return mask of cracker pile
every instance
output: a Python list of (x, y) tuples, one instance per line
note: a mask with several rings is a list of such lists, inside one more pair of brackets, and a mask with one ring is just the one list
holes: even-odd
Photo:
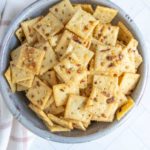
[(92, 121), (105, 122), (112, 122), (115, 118), (119, 120), (133, 107), (134, 103), (133, 99), (130, 96), (135, 88), (140, 76), (137, 72), (139, 67), (142, 62), (142, 58), (137, 49), (138, 42), (124, 24), (125, 23), (119, 21), (117, 25), (112, 25), (112, 21), (119, 12), (115, 9), (99, 6), (94, 10), (90, 4), (71, 4), (69, 0), (62, 0), (61, 2), (51, 7), (47, 15), (38, 17), (28, 20), (22, 22), (16, 33), (17, 38), (21, 41), (21, 45), (11, 52), (11, 58), (10, 65), (6, 71), (5, 76), (13, 93), (14, 92), (23, 91), (26, 95), (30, 103), (29, 106), (45, 124), (51, 132), (70, 131), (74, 129), (86, 130)]

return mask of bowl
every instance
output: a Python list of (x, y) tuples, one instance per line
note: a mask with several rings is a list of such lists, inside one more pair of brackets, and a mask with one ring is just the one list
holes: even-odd
[[(45, 13), (48, 12), (48, 8), (60, 1), (56, 0), (40, 0), (35, 2), (22, 11), (12, 23), (8, 29), (3, 41), (0, 56), (1, 56), (0, 65), (0, 88), (3, 99), (9, 109), (15, 118), (23, 125), (35, 134), (45, 139), (57, 142), (66, 143), (77, 143), (86, 142), (103, 137), (104, 136), (115, 130), (126, 121), (129, 117), (131, 113), (136, 107), (125, 116), (120, 122), (115, 121), (112, 123), (92, 123), (89, 128), (85, 131), (74, 130), (74, 131), (63, 133), (51, 133), (45, 126), (42, 122), (27, 106), (28, 102), (26, 97), (21, 93), (11, 93), (9, 86), (6, 80), (3, 75), (8, 65), (10, 57), (10, 52), (19, 45), (19, 43), (15, 36), (15, 31), (19, 26), (20, 22), (28, 18), (32, 18)], [(141, 76), (140, 80), (132, 96), (135, 101), (136, 106), (137, 106), (140, 101), (144, 91), (146, 83), (148, 71), (147, 66), (148, 62), (146, 52), (147, 50), (144, 44), (143, 38), (141, 34), (137, 28), (133, 20), (120, 8), (111, 2), (104, 0), (72, 0), (72, 2), (79, 3), (91, 3), (94, 7), (97, 5), (102, 5), (114, 8), (120, 11), (119, 12), (118, 16), (114, 19), (113, 23), (117, 23), (120, 19), (130, 30), (133, 34), (135, 38), (140, 42), (138, 47), (139, 51), (143, 57), (143, 62), (140, 67), (139, 72)]]

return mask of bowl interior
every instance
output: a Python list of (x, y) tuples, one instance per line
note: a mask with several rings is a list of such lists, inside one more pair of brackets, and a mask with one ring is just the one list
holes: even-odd
[[(118, 126), (126, 117), (120, 122), (119, 123), (115, 121), (112, 123), (92, 123), (92, 124), (85, 132), (77, 130), (72, 131), (70, 132), (53, 134), (49, 132), (45, 126), (42, 122), (28, 107), (28, 101), (27, 99), (22, 92), (13, 94), (10, 91), (10, 89), (6, 81), (3, 76), (3, 74), (8, 66), (9, 61), (10, 57), (10, 52), (19, 45), (19, 41), (16, 38), (14, 34), (15, 30), (19, 27), (20, 22), (28, 18), (36, 17), (37, 16), (42, 15), (48, 12), (49, 7), (50, 7), (57, 2), (59, 1), (57, 0), (43, 0), (35, 3), (28, 8), (23, 11), (15, 20), (9, 29), (6, 35), (3, 43), (1, 52), (2, 58), (0, 64), (0, 69), (1, 77), (0, 75), (1, 87), (1, 91), (3, 95), (5, 101), (8, 107), (15, 117), (25, 126), (33, 132), (40, 136), (54, 141), (71, 143), (76, 142), (83, 142), (91, 140), (96, 138), (101, 137), (107, 134), (112, 130)], [(132, 96), (137, 104), (139, 100), (144, 86), (144, 85), (146, 73), (146, 65), (145, 52), (142, 39), (133, 21), (122, 10), (113, 4), (108, 1), (104, 0), (74, 0), (71, 2), (82, 3), (90, 3), (95, 7), (97, 4), (115, 8), (119, 10), (119, 14), (113, 22), (114, 24), (120, 21), (124, 22), (127, 26), (132, 32), (137, 40), (139, 41), (139, 45), (138, 48), (144, 59), (144, 61), (139, 70), (140, 75), (141, 73), (141, 78), (139, 83)]]

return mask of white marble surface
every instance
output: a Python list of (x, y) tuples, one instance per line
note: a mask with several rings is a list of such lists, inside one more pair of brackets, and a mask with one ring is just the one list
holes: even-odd
[[(144, 95), (141, 102), (135, 111), (135, 112), (131, 118), (122, 126), (112, 133), (105, 137), (101, 139), (92, 142), (81, 144), (63, 144), (52, 142), (47, 141), (34, 135), (34, 137), (29, 149), (30, 150), (42, 150), (40, 149), (47, 150), (84, 150), (82, 149), (89, 150), (93, 149), (96, 150), (150, 150), (150, 91), (149, 93), (150, 87), (150, 79), (149, 80)], [(131, 17), (134, 20), (141, 31), (145, 39), (147, 45), (149, 49), (147, 49), (149, 52), (150, 46), (150, 0), (111, 0), (125, 10)], [(10, 17), (14, 17), (15, 12), (14, 14), (10, 14)], [(4, 32), (0, 29), (0, 33)], [(18, 1), (18, 7), (20, 2)], [(149, 57), (150, 60), (150, 54), (148, 57)], [(149, 78), (150, 78), (150, 74), (149, 73)]]

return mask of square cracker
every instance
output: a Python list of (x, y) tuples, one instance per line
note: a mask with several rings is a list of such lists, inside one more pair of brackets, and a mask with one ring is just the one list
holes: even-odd
[(70, 20), (74, 13), (74, 9), (72, 5), (69, 0), (62, 0), (62, 1), (58, 3), (49, 9), (51, 13), (52, 12), (63, 24), (65, 24)]
[(110, 25), (111, 24), (101, 24), (97, 25), (94, 31), (94, 37), (100, 41), (102, 43), (106, 45), (108, 45), (115, 46), (117, 41), (119, 31), (119, 27)]
[(99, 41), (103, 43), (103, 44), (115, 46), (117, 41), (119, 29), (119, 27), (110, 25), (104, 25), (104, 26), (103, 30), (99, 39)]
[(34, 44), (37, 40), (36, 32), (33, 28), (34, 25), (40, 20), (41, 20), (42, 17), (36, 17), (36, 18), (22, 22), (21, 25), (22, 28), (25, 35), (26, 39), (29, 44)]
[(43, 82), (49, 86), (51, 86), (52, 88), (52, 86), (57, 84), (58, 83), (55, 71), (53, 70), (49, 71), (48, 71), (39, 77)]
[(90, 114), (84, 107), (87, 100), (87, 98), (82, 96), (74, 95), (73, 94), (69, 96), (67, 103), (64, 117), (69, 119), (73, 119), (85, 122), (92, 116)]
[(100, 21), (100, 23), (104, 24), (109, 23), (114, 19), (118, 12), (117, 10), (110, 8), (101, 6), (97, 6), (93, 15), (94, 17)]
[(36, 115), (50, 126), (53, 126), (53, 123), (43, 111), (37, 107), (32, 104), (29, 104), (29, 108), (36, 113)]
[(142, 57), (139, 52), (137, 48), (138, 44), (138, 41), (134, 39), (131, 39), (127, 45), (123, 50), (124, 55), (126, 56), (124, 60), (124, 62), (126, 65), (124, 69), (125, 71), (123, 72), (130, 72), (135, 73), (142, 62), (142, 60), (143, 62)]
[(6, 78), (8, 82), (12, 92), (15, 93), (16, 89), (16, 84), (12, 83), (12, 76), (10, 67), (9, 66), (5, 73), (5, 78)]
[(86, 68), (81, 68), (81, 71), (79, 68), (78, 72), (79, 71), (78, 73), (73, 75), (70, 79), (68, 83), (67, 81), (67, 84), (74, 84), (78, 85), (80, 89), (82, 89), (86, 88), (88, 83), (87, 84), (88, 80), (87, 78), (88, 72)]
[(132, 34), (129, 30), (124, 24), (124, 23), (119, 21), (118, 23), (119, 31), (118, 38), (119, 40), (125, 42), (123, 43), (128, 44), (131, 39), (134, 38)]
[(80, 43), (82, 43), (83, 40), (76, 35), (71, 32), (67, 30), (65, 30), (62, 35), (55, 49), (55, 51), (57, 55), (58, 58), (60, 59), (65, 56), (63, 55), (66, 54), (66, 51), (70, 42), (71, 39)]
[(48, 118), (53, 122), (56, 124), (66, 128), (73, 129), (72, 122), (70, 121), (65, 120), (62, 118), (60, 118), (52, 114), (48, 114)]
[(133, 108), (134, 104), (134, 102), (132, 98), (130, 97), (128, 97), (128, 99), (126, 103), (117, 110), (116, 114), (116, 118), (118, 121), (124, 117), (127, 113), (128, 112)]
[(85, 69), (83, 66), (82, 62), (79, 62), (79, 60), (77, 56), (73, 53), (64, 59), (54, 67), (54, 69), (61, 79), (65, 82), (69, 81), (73, 76), (77, 75), (81, 75), (83, 71), (84, 73)]
[(93, 86), (97, 87), (100, 91), (100, 92), (104, 92), (102, 93), (109, 96), (113, 95), (112, 96), (116, 95), (116, 94), (118, 87), (118, 78), (116, 77), (101, 75), (94, 75), (93, 80)]
[(44, 42), (46, 43), (41, 43), (37, 45), (36, 44), (36, 48), (38, 48), (40, 50), (45, 51), (45, 55), (42, 62), (40, 70), (40, 75), (41, 75), (54, 67), (55, 64), (56, 66), (57, 60), (56, 55), (54, 51), (48, 42)]
[(71, 40), (66, 51), (66, 53), (73, 53), (77, 56), (79, 60), (83, 65), (84, 66), (86, 67), (91, 59), (93, 57), (94, 53), (82, 45), (72, 40)]
[(18, 58), (19, 58), (21, 49), (22, 49), (28, 46), (28, 45), (29, 44), (25, 43), (21, 45), (20, 46), (13, 50), (12, 49), (11, 55), (11, 59), (14, 61), (12, 62), (17, 62)]
[(15, 33), (17, 37), (22, 44), (23, 40), (24, 42), (26, 38), (24, 33), (22, 27), (21, 27), (17, 29)]
[(134, 90), (134, 89), (136, 86), (139, 80), (140, 76), (140, 74), (128, 73), (124, 73), (123, 75), (119, 86), (121, 90), (124, 94), (131, 94), (132, 90)]
[(102, 117), (103, 118), (109, 118), (110, 115), (113, 115), (114, 116), (116, 111), (118, 107), (118, 103), (115, 97), (110, 95), (103, 94), (103, 92), (99, 92), (101, 91), (96, 87), (93, 87), (92, 91), (87, 103), (89, 105), (85, 105), (88, 107), (86, 107), (88, 111), (92, 114), (92, 120), (99, 121), (103, 121)]
[(30, 101), (35, 105), (41, 109), (43, 109), (45, 106), (52, 93), (52, 89), (50, 88), (44, 83), (39, 79), (37, 78), (39, 77), (35, 77), (33, 83), (32, 87), (27, 91), (26, 95), (29, 100)]
[(107, 75), (115, 75), (119, 76), (122, 72), (123, 65), (124, 66), (125, 66), (125, 62), (124, 64), (122, 63), (125, 56), (123, 55), (122, 51), (122, 47), (120, 46), (114, 46), (116, 47), (111, 46), (101, 45), (97, 51), (96, 49), (95, 59), (94, 70), (104, 74)]
[(19, 55), (17, 56), (18, 58), (15, 62), (17, 67), (18, 67), (24, 70), (31, 72), (33, 74), (37, 74), (35, 75), (39, 74), (43, 59), (45, 55), (45, 51), (40, 50), (26, 45), (22, 47), (21, 48), (19, 51)]
[(17, 83), (21, 81), (28, 80), (32, 79), (32, 81), (34, 76), (31, 72), (27, 71), (26, 71), (22, 69), (17, 67), (15, 63), (12, 61), (10, 62), (10, 66), (12, 77), (12, 83)]
[(80, 9), (74, 14), (74, 15), (71, 19), (66, 26), (66, 28), (76, 34), (80, 37), (84, 39), (86, 39), (92, 34), (93, 30), (98, 23), (98, 21), (90, 14)]
[(59, 19), (57, 19), (50, 11), (46, 16), (37, 23), (34, 25), (34, 29), (42, 35), (45, 40), (47, 40), (56, 34), (61, 30), (65, 27), (64, 26)]
[(121, 67), (121, 69), (123, 73), (125, 72), (136, 73), (139, 66), (142, 62), (142, 58), (137, 49), (138, 42), (134, 39), (131, 39), (129, 43), (123, 48), (121, 53), (122, 57), (122, 61), (120, 65)]
[(61, 106), (66, 104), (69, 94), (79, 94), (79, 89), (78, 85), (74, 84), (56, 84), (58, 85), (54, 85), (53, 88), (53, 92), (56, 105), (57, 106)]

